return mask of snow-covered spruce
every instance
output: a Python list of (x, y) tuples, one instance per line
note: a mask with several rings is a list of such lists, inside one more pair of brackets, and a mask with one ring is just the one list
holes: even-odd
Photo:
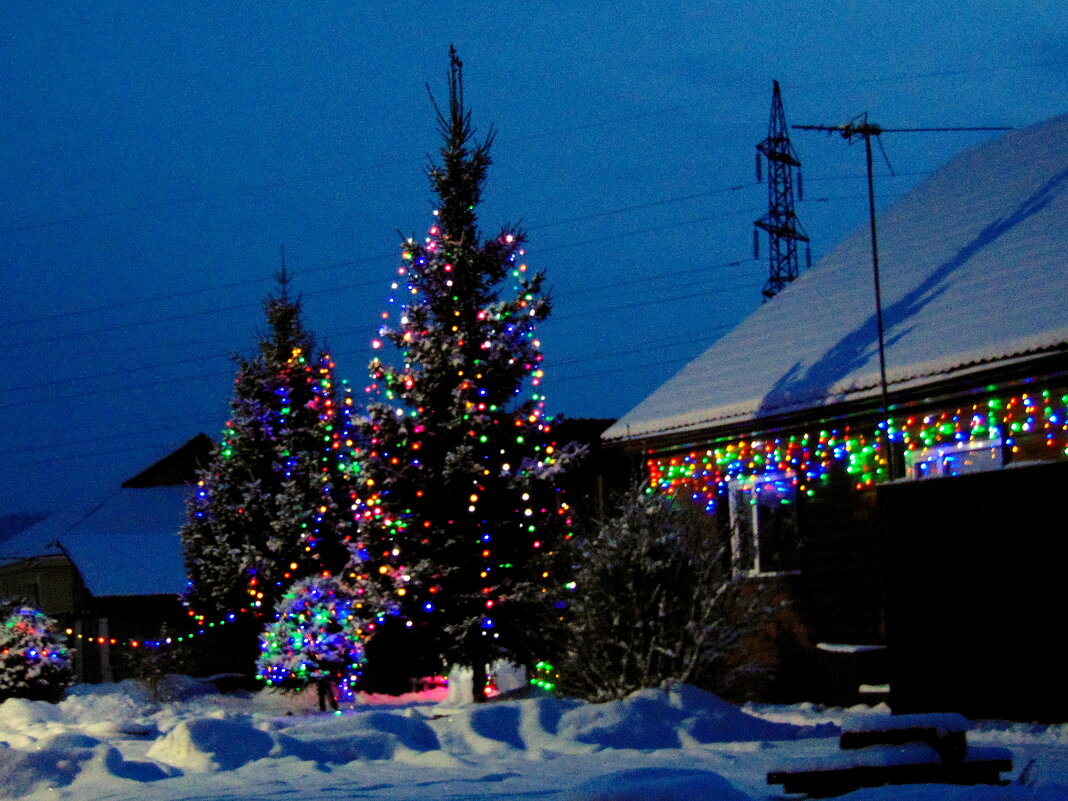
[(473, 668), (477, 693), (484, 685), (486, 666), (502, 657), (527, 665), (544, 655), (544, 633), (554, 616), (546, 589), (557, 582), (549, 556), (570, 525), (570, 513), (553, 480), (574, 453), (554, 443), (539, 388), (542, 356), (535, 326), (550, 314), (542, 273), (529, 272), (523, 258), (523, 233), (510, 227), (484, 239), (476, 217), (491, 159), (492, 130), (479, 142), (463, 101), (461, 62), (451, 53), (448, 105), (438, 109), (440, 159), (427, 170), (439, 205), (426, 239), (402, 241), (402, 265), (395, 283), (397, 316), (385, 320), (375, 347), (394, 346), (396, 365), (385, 355), (371, 361), (367, 414), (361, 425), (366, 447), (360, 451), (356, 551), (363, 559), (357, 580), (399, 576), (404, 584), (399, 596), (413, 633), (439, 663)]
[(59, 630), (55, 620), (17, 599), (0, 600), (0, 696), (0, 700), (14, 697), (57, 702), (72, 680), (72, 667), (64, 633)]
[(267, 298), (263, 307), (271, 332), (260, 340), (256, 356), (238, 359), (230, 415), (221, 440), (188, 505), (187, 521), (181, 531), (186, 568), (190, 579), (185, 599), (201, 614), (231, 613), (246, 608), (271, 609), (291, 582), (327, 571), (338, 573), (350, 559), (345, 537), (351, 522), (352, 438), (349, 430), (352, 398), (336, 386), (330, 356), (317, 349), (313, 334), (304, 327), (300, 300), (289, 294), (289, 279), (284, 271), (279, 275), (279, 294)]
[(331, 576), (321, 576), (302, 580), (290, 587), (276, 606), (276, 620), (266, 626), (261, 639), (261, 655), (257, 662), (258, 675), (271, 688), (299, 691), (322, 679), (336, 681), (344, 686), (351, 685), (357, 678), (364, 656), (362, 638), (364, 622), (359, 615), (357, 596), (344, 583)]

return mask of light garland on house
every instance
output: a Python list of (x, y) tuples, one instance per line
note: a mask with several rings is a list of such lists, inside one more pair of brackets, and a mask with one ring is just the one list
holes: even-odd
[(888, 430), (891, 442), (900, 443), (905, 452), (945, 446), (963, 449), (977, 442), (1001, 441), (1010, 455), (1021, 455), (1022, 440), (1034, 442), (1041, 437), (1042, 447), (1056, 452), (1055, 458), (1068, 458), (1068, 391), (1048, 389), (1007, 396), (993, 396), (972, 405), (891, 418), (874, 430), (859, 431), (848, 425), (776, 436), (744, 439), (708, 449), (667, 456), (651, 456), (646, 460), (651, 482), (670, 494), (686, 493), (711, 513), (729, 482), (773, 474), (788, 476), (799, 491), (813, 496), (837, 468), (847, 474), (857, 490), (888, 480), (882, 430)]

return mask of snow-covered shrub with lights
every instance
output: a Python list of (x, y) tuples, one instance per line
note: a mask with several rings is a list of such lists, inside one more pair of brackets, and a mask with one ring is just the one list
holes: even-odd
[(263, 305), (271, 333), (260, 341), (257, 356), (239, 359), (229, 419), (219, 444), (188, 504), (187, 520), (181, 532), (189, 583), (186, 599), (196, 612), (213, 614), (273, 608), (285, 588), (300, 578), (341, 570), (350, 558), (346, 540), (352, 520), (352, 397), (336, 388), (333, 363), (325, 353), (317, 352), (313, 336), (302, 324), (300, 301), (289, 296), (285, 271), (279, 275), (279, 296), (269, 296)]
[(0, 700), (14, 697), (58, 702), (73, 678), (70, 654), (67, 648), (65, 634), (59, 629), (55, 620), (19, 600), (0, 600)]
[(488, 169), (493, 132), (479, 143), (463, 105), (461, 63), (452, 52), (449, 77), (449, 106), (437, 114), (443, 141), (439, 161), (427, 170), (438, 202), (434, 221), (422, 243), (410, 238), (402, 243), (402, 262), (394, 288), (394, 318), (387, 311), (376, 348), (392, 344), (400, 356), (395, 367), (384, 357), (372, 360), (367, 415), (362, 425), (364, 448), (359, 455), (356, 578), (371, 582), (382, 573), (402, 582), (398, 595), (411, 622), (432, 635), (433, 646), (446, 662), (474, 668), (477, 688), (484, 685), (485, 667), (501, 656), (529, 665), (539, 649), (546, 586), (553, 580), (543, 558), (569, 525), (567, 507), (553, 485), (554, 474), (567, 460), (554, 443), (538, 387), (543, 372), (535, 325), (550, 314), (541, 273), (531, 273), (523, 262), (523, 234), (510, 227), (483, 241), (476, 215)]
[(329, 576), (319, 576), (298, 581), (289, 588), (276, 606), (276, 619), (267, 625), (260, 639), (261, 654), (257, 662), (258, 676), (271, 688), (300, 691), (324, 676), (337, 681), (344, 687), (355, 682), (364, 659), (363, 637), (367, 632), (367, 623), (359, 613), (357, 597), (352, 589), (336, 578)]
[(769, 598), (762, 589), (731, 573), (729, 539), (718, 535), (710, 517), (686, 498), (677, 499), (640, 486), (619, 497), (613, 515), (578, 534), (565, 546), (575, 571), (564, 589), (567, 606), (564, 626), (558, 630), (553, 675), (557, 687), (565, 693), (594, 701), (618, 699), (638, 689), (657, 686), (667, 681), (691, 683), (721, 692), (742, 674), (757, 669), (741, 650), (742, 641), (768, 619)]

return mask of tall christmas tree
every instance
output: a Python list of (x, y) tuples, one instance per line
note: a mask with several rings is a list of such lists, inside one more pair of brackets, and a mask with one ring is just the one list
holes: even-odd
[(448, 663), (474, 668), (476, 695), (485, 684), (485, 668), (501, 655), (528, 664), (539, 649), (539, 624), (546, 614), (543, 586), (551, 580), (548, 558), (555, 538), (568, 526), (567, 507), (553, 487), (551, 475), (562, 467), (538, 391), (542, 357), (534, 328), (551, 312), (541, 273), (531, 273), (523, 262), (523, 234), (510, 226), (483, 241), (476, 214), (490, 162), (493, 130), (479, 143), (463, 100), (462, 63), (451, 50), (448, 108), (435, 107), (443, 140), (439, 163), (432, 163), (427, 171), (439, 204), (424, 242), (403, 241), (394, 320), (386, 313), (376, 349), (390, 342), (400, 353), (400, 364), (392, 367), (376, 357), (369, 366), (373, 383), (364, 428), (365, 449), (360, 453), (358, 544), (365, 578), (393, 570), (399, 571), (401, 604), (413, 625), (429, 632), (439, 655)]
[(288, 275), (282, 269), (277, 296), (269, 295), (263, 306), (271, 333), (263, 338), (253, 359), (239, 358), (230, 414), (223, 436), (188, 505), (187, 521), (181, 531), (189, 584), (186, 599), (199, 614), (271, 610), (286, 588), (300, 578), (342, 570), (349, 559), (347, 540), (353, 516), (351, 398), (336, 387), (331, 358), (316, 348), (313, 336), (302, 324), (300, 300), (290, 296)]

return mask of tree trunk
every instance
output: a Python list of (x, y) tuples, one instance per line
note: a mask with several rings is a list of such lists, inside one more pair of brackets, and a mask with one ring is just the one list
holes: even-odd
[(489, 674), (487, 665), (485, 660), (479, 659), (476, 664), (472, 668), (472, 701), (475, 703), (482, 703), (487, 700), (485, 689), (488, 679)]

